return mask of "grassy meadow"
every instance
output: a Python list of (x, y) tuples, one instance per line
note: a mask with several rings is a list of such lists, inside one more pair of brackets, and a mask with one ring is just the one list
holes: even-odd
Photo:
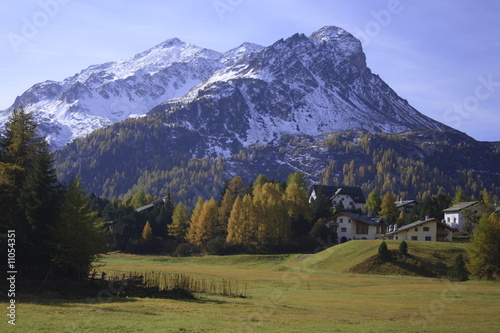
[[(500, 287), (497, 283), (474, 281), (452, 283), (444, 279), (409, 276), (353, 274), (346, 272), (353, 266), (361, 263), (377, 251), (380, 241), (352, 241), (312, 255), (245, 255), (181, 258), (111, 254), (103, 258), (100, 269), (109, 272), (159, 272), (188, 275), (193, 277), (217, 281), (222, 279), (238, 281), (238, 288), (247, 288), (247, 298), (235, 298), (202, 294), (197, 295), (198, 300), (180, 300), (137, 298), (111, 298), (104, 289), (94, 297), (76, 301), (36, 298), (18, 302), (15, 328), (2, 322), (0, 331), (37, 332), (468, 332), (495, 332), (500, 326)], [(430, 265), (437, 271), (444, 269), (437, 263), (444, 262), (451, 265), (452, 257), (466, 249), (466, 244), (422, 243), (410, 242), (409, 253), (418, 257), (426, 265)], [(399, 243), (388, 241), (389, 249), (396, 249)], [(108, 288), (121, 288), (111, 284)]]

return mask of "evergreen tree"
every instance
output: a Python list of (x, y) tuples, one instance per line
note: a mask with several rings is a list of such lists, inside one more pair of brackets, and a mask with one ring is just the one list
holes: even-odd
[(51, 243), (52, 261), (55, 270), (60, 276), (79, 279), (86, 278), (91, 268), (92, 262), (102, 253), (108, 251), (108, 238), (106, 233), (102, 224), (98, 222), (97, 211), (92, 211), (90, 201), (83, 190), (80, 179), (73, 179), (63, 197), (61, 208), (60, 217), (56, 224), (50, 229), (53, 240)]
[(477, 278), (482, 279), (500, 279), (500, 217), (493, 213), (489, 215), (483, 215), (478, 224), (472, 237), (471, 245), (468, 249), (469, 257), (469, 262), (467, 267), (471, 274)]
[(385, 241), (382, 241), (378, 249), (378, 257), (385, 261), (390, 261), (391, 259), (391, 253), (388, 249), (387, 245)]
[(394, 197), (391, 192), (387, 192), (384, 196), (382, 200), (381, 206), (380, 215), (384, 220), (385, 223), (394, 223), (397, 219), (399, 215), (399, 212), (396, 206)]
[(178, 239), (184, 239), (187, 231), (188, 225), (188, 220), (186, 208), (182, 202), (179, 202), (176, 206), (173, 213), (172, 220), (173, 220), (171, 224), (167, 226), (168, 228), (168, 235), (174, 237)]
[(366, 199), (365, 212), (367, 213), (371, 212), (373, 216), (378, 216), (380, 212), (381, 208), (382, 199), (377, 189), (373, 189), (368, 196), (367, 201)]
[(37, 126), (31, 114), (25, 112), (22, 107), (15, 109), (6, 124), (5, 129), (5, 134), (0, 140), (0, 186), (1, 190), (0, 215), (0, 230), (15, 229), (23, 246), (16, 250), (16, 259), (27, 269), (22, 273), (28, 276), (30, 271), (34, 272), (30, 278), (45, 278), (51, 270), (51, 248), (54, 244), (50, 228), (55, 225), (59, 217), (59, 203), (62, 193), (62, 188), (58, 182), (52, 164), (52, 156), (49, 151), (45, 139), (37, 135)]
[(333, 215), (332, 208), (332, 202), (322, 191), (320, 187), (318, 193), (316, 193), (316, 199), (311, 201), (310, 206), (311, 207), (313, 214), (313, 220), (317, 220), (321, 218), (328, 218), (332, 216)]
[(404, 240), (400, 243), (399, 248), (399, 252), (404, 255), (407, 255), (408, 253), (408, 245), (406, 241)]
[(462, 254), (458, 254), (456, 257), (453, 265), (448, 272), (448, 277), (453, 281), (464, 281), (468, 280), (468, 273), (464, 259)]

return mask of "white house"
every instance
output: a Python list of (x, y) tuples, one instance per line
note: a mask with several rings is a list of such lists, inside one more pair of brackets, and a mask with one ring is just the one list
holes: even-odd
[(463, 214), (463, 210), (472, 206), (476, 205), (479, 201), (473, 201), (469, 202), (463, 202), (453, 206), (444, 210), (443, 209), (445, 223), (452, 228), (459, 230), (457, 231), (462, 231), (465, 223)]
[(340, 187), (332, 186), (314, 185), (311, 190), (311, 193), (309, 198), (309, 202), (316, 200), (318, 195), (322, 194), (328, 197), (332, 203), (332, 207), (334, 207), (341, 202), (346, 209), (354, 207), (354, 208), (363, 210), (366, 202), (364, 195), (360, 187), (348, 187), (344, 186)]
[(423, 241), (452, 241), (453, 233), (454, 229), (435, 218), (430, 218), (426, 217), (426, 219), (417, 221), (399, 228), (391, 226), (388, 233), (386, 234), (386, 238), (393, 240)]
[(328, 228), (332, 228), (336, 231), (338, 238), (338, 243), (343, 243), (350, 240), (366, 240), (383, 239), (385, 234), (388, 230), (388, 224), (380, 222), (380, 217), (372, 217), (364, 215), (347, 212), (342, 212), (326, 220), (325, 223)]

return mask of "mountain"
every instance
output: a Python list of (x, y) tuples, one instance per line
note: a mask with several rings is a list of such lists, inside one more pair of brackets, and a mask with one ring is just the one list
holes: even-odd
[[(128, 119), (98, 130), (65, 146), (55, 154), (60, 179), (67, 180), (76, 175), (80, 176), (87, 189), (99, 195), (124, 197), (143, 189), (147, 192), (162, 196), (172, 191), (176, 200), (191, 201), (200, 195), (208, 199), (219, 194), (225, 180), (240, 174), (248, 183), (260, 173), (282, 180), (292, 171), (302, 170), (310, 182), (335, 183), (362, 187), (366, 192), (374, 188), (420, 199), (431, 193), (442, 191), (454, 192), (457, 185), (476, 195), (484, 186), (500, 195), (500, 177), (496, 166), (500, 164), (500, 148), (498, 143), (482, 143), (425, 116), (412, 107), (368, 68), (360, 42), (349, 33), (338, 27), (325, 27), (310, 35), (296, 34), (264, 48), (246, 43), (221, 55), (192, 46), (183, 46), (196, 51), (186, 52), (192, 57), (182, 65), (191, 69), (198, 62), (212, 64), (198, 81), (183, 85), (185, 93), (165, 98), (143, 117)], [(143, 59), (142, 64), (152, 64), (147, 55), (156, 52), (163, 54), (161, 46), (135, 57)], [(139, 63), (129, 59), (125, 68), (137, 68), (130, 63)], [(140, 91), (144, 94), (151, 94), (149, 90)], [(137, 94), (132, 87), (129, 94)], [(172, 63), (168, 70), (179, 63)]]
[[(360, 128), (372, 132), (399, 133), (417, 129), (450, 130), (448, 127), (421, 114), (400, 97), (376, 75), (372, 74), (366, 64), (360, 41), (344, 30), (336, 27), (325, 27), (307, 37), (302, 34), (296, 34), (285, 40), (281, 40), (259, 52), (254, 52), (232, 65), (217, 71), (210, 77), (181, 98), (172, 99), (155, 107), (149, 115), (164, 119), (166, 123), (174, 124), (195, 130), (205, 136), (217, 135), (239, 143), (245, 147), (255, 143), (269, 143), (285, 134), (300, 135), (319, 135), (336, 131)], [(231, 154), (231, 147), (216, 147)]]
[(182, 96), (194, 86), (204, 81), (217, 70), (233, 64), (240, 58), (251, 52), (259, 51), (262, 47), (254, 44), (246, 43), (224, 54), (185, 43), (175, 37), (131, 58), (89, 67), (79, 73), (60, 82), (46, 81), (35, 85), (18, 97), (10, 108), (0, 112), (0, 127), (4, 125), (7, 118), (15, 107), (22, 105), (26, 111), (33, 113), (40, 126), (41, 133), (46, 137), (53, 148), (59, 148), (77, 138), (83, 137), (95, 130), (129, 118), (143, 116), (154, 106), (169, 99)]

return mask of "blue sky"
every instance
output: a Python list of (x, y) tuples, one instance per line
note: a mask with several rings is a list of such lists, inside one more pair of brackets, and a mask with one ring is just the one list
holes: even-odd
[(500, 0), (437, 0), (433, 1), (401, 0), (344, 1), (336, 0), (169, 0), (21, 0), (23, 1), (0, 1), (0, 110), (9, 107), (17, 96), (36, 83), (47, 80), (62, 80), (91, 65), (130, 57), (170, 38), (177, 37), (186, 42), (220, 51), (226, 51), (246, 41), (266, 46), (299, 32), (308, 35), (326, 25), (339, 26), (354, 34), (362, 41), (369, 67), (420, 112), (483, 141), (500, 141)]

